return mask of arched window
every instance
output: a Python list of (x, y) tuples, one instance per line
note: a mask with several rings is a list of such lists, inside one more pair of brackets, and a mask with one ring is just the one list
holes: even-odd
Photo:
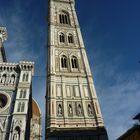
[(21, 102), (19, 102), (18, 105), (17, 112), (20, 112), (21, 108)]
[(26, 98), (26, 90), (21, 90), (20, 93), (20, 97), (18, 98)]
[(21, 112), (24, 112), (25, 104), (23, 101), (21, 108)]
[(25, 81), (26, 74), (24, 72), (23, 76), (22, 81)]
[(20, 97), (18, 98), (22, 98), (23, 96), (23, 90), (21, 90), (20, 93)]
[(26, 81), (28, 81), (28, 78), (29, 76), (27, 72), (26, 77)]
[(59, 39), (60, 43), (65, 43), (65, 37), (63, 33), (60, 33), (59, 35)]
[(65, 12), (61, 12), (59, 15), (59, 20), (60, 24), (65, 24), (69, 25), (70, 23), (69, 14)]
[(72, 67), (73, 68), (77, 69), (78, 67), (78, 61), (76, 57), (74, 55), (71, 59), (71, 63)]
[(27, 74), (29, 73), (24, 73), (23, 76), (22, 81), (25, 82), (25, 81), (28, 82), (29, 75)]
[(68, 43), (72, 43), (70, 44), (74, 43), (73, 35), (71, 34), (69, 34), (68, 37)]
[(61, 58), (61, 67), (63, 68), (67, 68), (67, 58), (64, 54)]
[(23, 97), (24, 98), (26, 98), (26, 90), (24, 90)]

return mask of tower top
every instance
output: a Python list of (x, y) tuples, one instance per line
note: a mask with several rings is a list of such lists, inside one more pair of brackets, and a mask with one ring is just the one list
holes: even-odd
[(0, 27), (0, 38), (3, 43), (7, 38), (7, 32), (6, 27)]

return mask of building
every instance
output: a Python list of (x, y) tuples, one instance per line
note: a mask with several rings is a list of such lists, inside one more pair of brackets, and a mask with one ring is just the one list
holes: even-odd
[[(3, 44), (4, 42), (7, 38), (7, 32), (5, 27), (0, 27), (0, 140), (29, 140), (31, 135), (30, 134), (30, 128), (32, 132), (32, 128), (33, 130), (34, 114), (35, 114), (34, 110), (39, 110), (39, 107), (34, 99), (32, 99), (32, 77), (34, 74), (34, 62), (26, 62), (22, 61), (18, 63), (11, 63), (7, 62)], [(41, 126), (39, 121), (39, 125), (38, 130), (40, 133)], [(35, 140), (40, 140), (40, 138), (39, 138)], [(40, 114), (37, 116), (41, 117)]]
[(46, 140), (59, 140), (63, 139), (68, 140), (94, 140), (106, 140), (108, 139), (106, 130), (104, 124), (98, 100), (95, 89), (91, 72), (81, 33), (75, 9), (75, 0), (49, 0), (49, 4), (48, 27), (48, 60), (47, 83), (46, 106)]
[(140, 118), (140, 113), (138, 114), (132, 119), (137, 120), (139, 121), (139, 123), (136, 124), (127, 131), (121, 136), (116, 140), (140, 140)]

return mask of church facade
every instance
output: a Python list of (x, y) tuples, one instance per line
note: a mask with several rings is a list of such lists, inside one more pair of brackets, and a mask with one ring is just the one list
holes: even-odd
[[(34, 136), (34, 140), (40, 140), (41, 132), (40, 133), (41, 127), (41, 123), (40, 121), (35, 123), (33, 123), (35, 118), (34, 115), (35, 113), (33, 108), (35, 107), (37, 111), (38, 109), (39, 111), (39, 107), (36, 102), (32, 97), (32, 77), (34, 74), (34, 62), (24, 61), (22, 61), (18, 63), (9, 63), (7, 62), (3, 43), (7, 38), (7, 32), (5, 27), (0, 27), (0, 140), (28, 140)], [(37, 113), (37, 116), (41, 119), (41, 112)], [(36, 134), (32, 131), (36, 126)]]
[(81, 33), (75, 9), (75, 0), (49, 0), (49, 4), (48, 25), (48, 60), (47, 83), (46, 106), (46, 140), (94, 140), (107, 140), (108, 138), (106, 130), (104, 124), (98, 100), (96, 93), (90, 68)]

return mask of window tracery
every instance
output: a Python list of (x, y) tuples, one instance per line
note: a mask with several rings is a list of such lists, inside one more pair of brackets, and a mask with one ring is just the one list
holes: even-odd
[(76, 57), (74, 56), (72, 56), (71, 61), (71, 65), (73, 69), (78, 69), (78, 62), (76, 61), (78, 61)]
[(28, 82), (29, 74), (28, 73), (24, 73), (22, 79), (23, 82)]
[(59, 42), (61, 43), (65, 43), (65, 37), (63, 33), (61, 32), (59, 35)]
[(21, 103), (20, 101), (18, 104), (17, 112), (24, 112), (25, 107), (25, 103), (23, 102)]
[(68, 43), (70, 44), (74, 43), (74, 39), (72, 34), (69, 33), (67, 39), (68, 37)]
[(68, 66), (67, 62), (68, 64), (67, 59), (67, 58), (64, 54), (61, 58), (61, 67), (63, 68), (67, 68), (67, 64)]
[(59, 15), (59, 23), (62, 24), (70, 25), (70, 21), (69, 14), (66, 12), (62, 11)]
[(20, 97), (18, 98), (26, 98), (26, 90), (22, 90), (22, 88), (20, 92)]

